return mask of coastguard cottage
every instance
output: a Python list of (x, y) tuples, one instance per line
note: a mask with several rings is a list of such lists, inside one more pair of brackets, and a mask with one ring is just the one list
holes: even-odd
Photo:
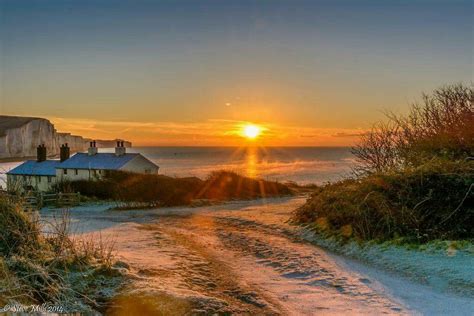
[(38, 146), (37, 151), (37, 161), (29, 160), (7, 172), (7, 188), (10, 190), (30, 190), (46, 192), (51, 190), (53, 185), (58, 181), (91, 180), (99, 179), (104, 176), (107, 171), (117, 170), (137, 173), (154, 174), (158, 173), (159, 167), (151, 161), (139, 153), (127, 153), (123, 141), (118, 141), (115, 149), (115, 153), (99, 153), (95, 141), (92, 141), (87, 153), (77, 153), (70, 158), (70, 149), (67, 143), (60, 147), (60, 160), (47, 160), (46, 146), (42, 145)]

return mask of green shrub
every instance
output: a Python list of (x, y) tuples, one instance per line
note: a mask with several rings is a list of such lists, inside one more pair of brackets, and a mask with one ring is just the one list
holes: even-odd
[(314, 223), (317, 229), (331, 235), (345, 236), (349, 235), (362, 240), (386, 240), (402, 237), (410, 241), (422, 242), (435, 239), (465, 239), (474, 237), (474, 161), (458, 162), (438, 161), (400, 172), (373, 174), (360, 179), (350, 179), (321, 187), (316, 190), (304, 205), (295, 211), (294, 218), (298, 223)]

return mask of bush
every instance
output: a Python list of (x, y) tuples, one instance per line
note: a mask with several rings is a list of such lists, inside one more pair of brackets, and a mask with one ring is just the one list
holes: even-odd
[(376, 124), (372, 130), (363, 136), (360, 143), (352, 149), (359, 163), (358, 172), (367, 173), (401, 170), (407, 167), (416, 167), (428, 162), (432, 159), (461, 160), (474, 157), (474, 107), (473, 103), (474, 93), (473, 85), (469, 87), (461, 84), (442, 87), (436, 90), (430, 95), (424, 94), (422, 103), (413, 104), (409, 114), (405, 116), (400, 116), (393, 114), (388, 114), (388, 122)]
[(298, 223), (314, 223), (316, 229), (330, 235), (353, 237), (362, 240), (387, 240), (402, 237), (407, 241), (423, 242), (435, 239), (465, 239), (474, 237), (474, 184), (474, 162), (447, 162), (441, 160), (399, 172), (375, 173), (360, 179), (350, 179), (318, 188), (303, 206), (295, 211), (294, 218)]
[(161, 205), (162, 206), (174, 206), (190, 204), (194, 193), (202, 183), (202, 180), (195, 178), (174, 178), (161, 175), (155, 175), (137, 174), (122, 172), (112, 172), (106, 177), (105, 181), (113, 184), (113, 192), (111, 198), (124, 202), (136, 202), (149, 204), (151, 206)]
[(275, 196), (288, 195), (292, 193), (288, 186), (280, 183), (244, 177), (233, 172), (223, 171), (213, 172), (205, 181), (195, 177), (175, 178), (162, 175), (152, 175), (113, 171), (106, 174), (102, 180), (87, 181), (83, 180), (60, 184), (57, 190), (71, 190), (75, 192), (79, 192), (83, 195), (96, 197), (102, 199), (112, 199), (130, 205), (145, 206), (169, 206), (190, 205), (193, 200), (200, 199), (216, 200), (220, 201), (234, 199), (250, 199)]
[(202, 198), (218, 200), (243, 199), (251, 199), (287, 195), (293, 194), (287, 185), (272, 181), (267, 181), (260, 179), (256, 179), (245, 177), (233, 172), (225, 171), (218, 171), (210, 174), (195, 196), (197, 198)]
[(389, 122), (379, 124), (370, 132), (363, 136), (360, 143), (352, 150), (359, 163), (355, 171), (356, 178), (343, 181), (318, 188), (305, 204), (295, 212), (294, 220), (300, 223), (312, 223), (320, 231), (330, 235), (353, 237), (363, 240), (386, 240), (394, 238), (422, 242), (434, 239), (454, 239), (473, 238), (474, 234), (474, 199), (474, 127), (473, 88), (460, 85), (448, 86), (435, 90), (432, 95), (423, 95), (423, 104), (414, 104), (408, 116), (397, 116), (389, 113)]

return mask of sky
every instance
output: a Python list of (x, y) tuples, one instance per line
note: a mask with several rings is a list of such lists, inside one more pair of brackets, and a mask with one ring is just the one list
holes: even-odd
[(50, 119), (59, 130), (94, 138), (125, 138), (137, 145), (239, 145), (244, 141), (237, 130), (248, 121), (262, 126), (264, 131), (257, 141), (263, 145), (286, 146), (343, 146), (353, 144), (359, 135), (384, 116), (384, 111), (406, 112), (410, 103), (419, 99), (421, 95), (445, 84), (473, 82), (473, 1), (316, 1), (245, 1), (76, 0), (0, 0), (0, 113), (8, 115), (37, 116)]

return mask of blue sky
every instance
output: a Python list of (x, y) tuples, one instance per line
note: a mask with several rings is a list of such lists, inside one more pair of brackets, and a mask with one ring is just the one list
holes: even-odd
[[(112, 122), (200, 124), (214, 120), (246, 121), (292, 127), (338, 129), (363, 129), (382, 116), (381, 111), (388, 109), (402, 112), (424, 91), (429, 91), (443, 84), (473, 81), (473, 10), (471, 1), (122, 1), (22, 1), (0, 0), (0, 111), (5, 114), (30, 115), (73, 120), (106, 120)], [(149, 134), (146, 138), (167, 136)]]

